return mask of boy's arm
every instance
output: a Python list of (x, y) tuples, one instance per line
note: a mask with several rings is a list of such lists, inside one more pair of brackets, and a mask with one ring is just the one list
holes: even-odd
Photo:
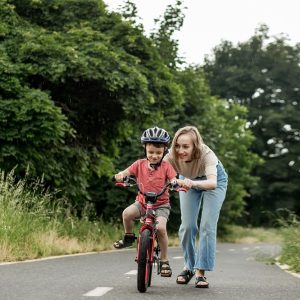
[(138, 169), (139, 164), (140, 160), (137, 160), (130, 166), (124, 170), (120, 172), (115, 175), (115, 178), (117, 182), (122, 182), (124, 177), (133, 175), (137, 177)]

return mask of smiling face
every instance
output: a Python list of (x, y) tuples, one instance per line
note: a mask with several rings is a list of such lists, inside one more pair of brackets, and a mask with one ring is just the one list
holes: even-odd
[(147, 143), (145, 147), (146, 151), (146, 156), (150, 164), (155, 164), (159, 163), (162, 159), (164, 154), (165, 148), (165, 146), (161, 145), (156, 145)]
[(178, 158), (179, 159), (185, 162), (190, 161), (192, 160), (193, 156), (194, 145), (192, 139), (191, 135), (187, 133), (188, 134), (183, 134), (179, 135), (175, 144), (175, 151)]

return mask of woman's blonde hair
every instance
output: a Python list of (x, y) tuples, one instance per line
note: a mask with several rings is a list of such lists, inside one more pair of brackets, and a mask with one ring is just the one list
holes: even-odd
[(193, 148), (192, 159), (197, 159), (201, 158), (202, 152), (203, 140), (198, 130), (195, 126), (186, 126), (177, 130), (172, 141), (171, 148), (171, 153), (174, 158), (177, 158), (177, 154), (175, 148), (175, 146), (177, 142), (178, 137), (183, 134), (189, 134), (191, 137), (193, 145)]

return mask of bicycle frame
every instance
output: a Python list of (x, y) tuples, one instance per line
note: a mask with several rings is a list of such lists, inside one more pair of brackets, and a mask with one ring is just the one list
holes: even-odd
[[(138, 281), (137, 283), (139, 292), (146, 292), (147, 287), (151, 285), (152, 271), (153, 264), (157, 264), (157, 274), (160, 275), (160, 250), (158, 242), (157, 232), (156, 227), (156, 214), (154, 208), (154, 204), (145, 194), (146, 208), (145, 218), (143, 224), (140, 228), (139, 232), (138, 243), (137, 256), (135, 260), (138, 265)], [(146, 261), (144, 261), (145, 257), (144, 253), (141, 248), (142, 248), (144, 243), (148, 244), (147, 246), (148, 252), (146, 255)], [(147, 243), (146, 239), (147, 235), (149, 237), (149, 241)], [(150, 232), (145, 234), (145, 233), (146, 230)]]
[(159, 193), (152, 192), (148, 192), (144, 193), (140, 190), (139, 185), (135, 178), (130, 176), (124, 178), (123, 183), (115, 183), (118, 185), (125, 187), (136, 186), (139, 192), (145, 197), (146, 207), (145, 217), (139, 230), (139, 235), (138, 240), (136, 261), (138, 265), (137, 282), (137, 288), (141, 293), (146, 292), (147, 288), (151, 285), (152, 271), (153, 264), (156, 263), (157, 265), (157, 274), (160, 274), (160, 251), (157, 234), (156, 225), (156, 213), (154, 207), (156, 201), (169, 187), (171, 190), (182, 191), (187, 191), (179, 187), (177, 183), (169, 183), (165, 185)]

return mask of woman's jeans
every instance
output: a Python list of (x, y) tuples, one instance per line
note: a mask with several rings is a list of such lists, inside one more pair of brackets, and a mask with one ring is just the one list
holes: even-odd
[[(226, 195), (228, 176), (223, 166), (220, 162), (217, 166), (217, 188), (213, 190), (207, 190), (191, 189), (187, 192), (180, 192), (181, 224), (179, 230), (179, 237), (183, 251), (186, 269), (191, 270), (198, 269), (210, 271), (214, 270), (215, 260), (216, 246), (217, 224), (221, 208)], [(200, 237), (197, 249), (195, 247), (196, 240), (198, 232), (198, 219), (201, 205), (202, 209), (200, 227)], [(180, 180), (185, 177), (180, 176)]]

